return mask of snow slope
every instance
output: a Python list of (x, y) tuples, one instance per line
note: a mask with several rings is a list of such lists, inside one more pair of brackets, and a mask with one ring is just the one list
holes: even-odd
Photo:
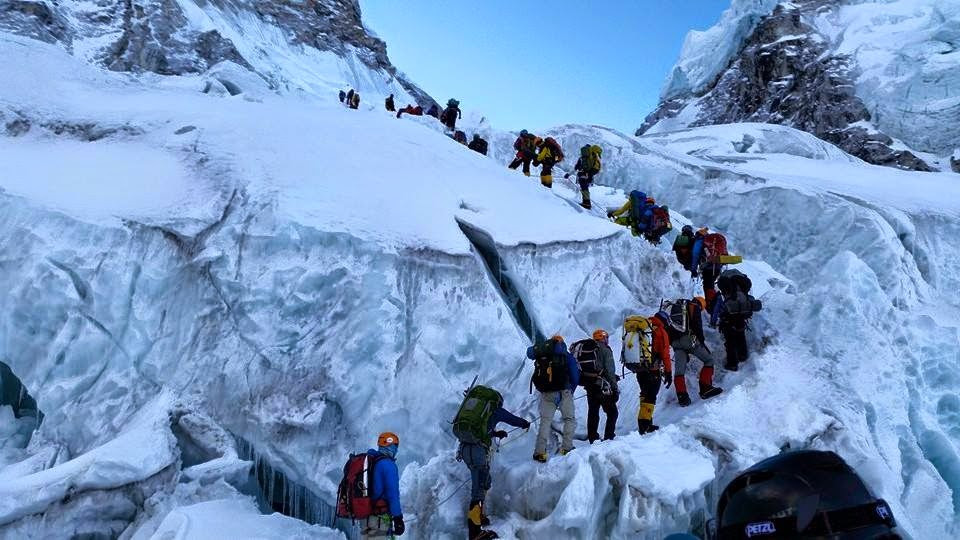
[[(514, 136), (479, 124), (492, 143), (490, 159), (454, 144), (430, 118), (398, 120), (379, 110), (349, 111), (332, 100), (273, 96), (251, 80), (239, 94), (204, 92), (209, 74), (132, 77), (93, 69), (54, 46), (0, 33), (0, 53), (11, 62), (9, 78), (0, 83), (4, 165), (0, 169), (0, 351), (47, 416), (26, 447), (5, 449), (0, 474), (7, 494), (0, 537), (45, 537), (68, 530), (128, 538), (188, 538), (236, 526), (264, 536), (331, 537), (338, 533), (252, 513), (253, 497), (264, 513), (292, 498), (311, 510), (294, 514), (339, 527), (328, 515), (344, 458), (390, 428), (401, 437), (402, 496), (411, 538), (461, 538), (468, 495), (449, 426), (464, 389), (475, 377), (504, 391), (507, 407), (532, 419), (536, 399), (527, 392), (531, 364), (522, 357), (531, 334), (556, 332), (577, 339), (599, 326), (615, 330), (626, 313), (652, 313), (661, 300), (698, 291), (664, 244), (652, 247), (576, 204), (576, 190), (561, 180), (552, 193), (504, 166)], [(642, 188), (669, 204), (678, 224), (708, 225), (727, 234), (765, 305), (748, 336), (755, 354), (744, 371), (717, 375), (725, 395), (681, 410), (672, 391), (662, 391), (656, 415), (661, 432), (641, 438), (635, 430), (636, 382), (623, 380), (618, 439), (540, 465), (531, 461), (533, 434), (513, 431), (494, 459), (494, 485), (487, 506), (502, 537), (659, 538), (674, 531), (701, 531), (724, 483), (740, 470), (786, 447), (832, 449), (843, 455), (892, 506), (906, 533), (920, 539), (957, 535), (960, 418), (955, 367), (960, 354), (958, 272), (951, 261), (960, 250), (957, 199), (937, 179), (868, 166), (811, 136), (783, 127), (732, 125), (636, 139), (600, 127), (564, 126), (551, 130), (571, 156), (588, 140), (604, 146), (605, 169), (595, 190), (599, 207), (622, 203), (624, 190)], [(256, 495), (258, 477), (279, 488)], [(56, 496), (73, 485), (67, 503)], [(712, 331), (710, 349), (723, 350)]]

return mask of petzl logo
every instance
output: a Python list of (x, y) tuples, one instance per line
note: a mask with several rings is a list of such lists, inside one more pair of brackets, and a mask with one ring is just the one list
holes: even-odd
[(768, 522), (753, 523), (746, 525), (745, 529), (746, 537), (751, 538), (757, 536), (768, 535), (776, 533), (776, 529), (773, 523), (768, 521)]

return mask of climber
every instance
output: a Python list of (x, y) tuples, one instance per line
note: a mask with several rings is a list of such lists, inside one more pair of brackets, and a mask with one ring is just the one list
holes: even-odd
[(476, 385), (465, 392), (465, 397), (453, 422), (453, 431), (460, 443), (457, 456), (458, 461), (464, 462), (470, 472), (472, 481), (470, 504), (467, 515), (469, 540), (497, 538), (496, 533), (481, 528), (490, 525), (484, 510), (485, 497), (492, 484), (490, 469), (492, 455), (491, 446), (494, 438), (502, 439), (507, 437), (507, 432), (496, 429), (498, 423), (502, 422), (520, 429), (529, 429), (530, 423), (526, 420), (516, 416), (504, 409), (502, 395), (492, 388)]
[(631, 227), (631, 231), (634, 236), (642, 236), (653, 244), (659, 244), (661, 237), (672, 229), (669, 214), (669, 209), (665, 206), (658, 206), (653, 198), (648, 196), (642, 191), (635, 190), (630, 192), (628, 199), (622, 207), (614, 211), (608, 212), (608, 217), (613, 218), (617, 224)]
[(435, 118), (439, 119), (440, 117), (440, 110), (438, 104), (434, 103), (433, 103), (428, 110), (426, 114)]
[(727, 250), (726, 238), (721, 233), (712, 233), (705, 227), (696, 232), (691, 250), (689, 270), (693, 278), (702, 277), (704, 293), (706, 298), (708, 311), (712, 312), (713, 307), (716, 296), (715, 283), (725, 264), (729, 262), (739, 262), (740, 257), (730, 256)]
[(352, 108), (352, 104), (354, 95), (355, 95), (355, 92), (351, 87), (346, 94), (345, 98), (345, 105)]
[(573, 393), (579, 383), (580, 370), (577, 361), (568, 351), (562, 336), (557, 335), (528, 348), (527, 357), (535, 361), (531, 384), (540, 392), (539, 421), (538, 434), (533, 459), (540, 462), (546, 462), (548, 458), (546, 448), (553, 418), (559, 407), (563, 422), (561, 455), (565, 455), (573, 449), (573, 437), (576, 425)]
[(674, 352), (674, 367), (673, 371), (674, 385), (680, 407), (690, 406), (691, 401), (687, 392), (685, 375), (688, 362), (691, 355), (695, 356), (701, 360), (703, 364), (699, 374), (699, 395), (701, 399), (709, 399), (722, 393), (722, 389), (713, 386), (714, 364), (712, 355), (706, 346), (703, 331), (703, 314), (707, 309), (707, 301), (702, 297), (696, 297), (691, 300), (680, 299), (673, 302), (663, 302), (656, 316), (663, 322), (670, 339), (670, 345)]
[(455, 131), (457, 119), (462, 117), (462, 113), (459, 107), (459, 101), (451, 98), (448, 102), (446, 107), (441, 114), (440, 121), (451, 131)]
[(599, 414), (602, 407), (606, 420), (603, 440), (615, 439), (615, 431), (618, 414), (617, 402), (619, 398), (618, 378), (611, 348), (608, 343), (608, 333), (602, 329), (593, 331), (592, 338), (574, 343), (571, 347), (571, 352), (577, 360), (580, 370), (580, 385), (584, 387), (587, 393), (588, 410), (587, 421), (587, 435), (590, 445), (601, 438), (598, 431), (599, 423)]
[(385, 100), (385, 109), (390, 112), (396, 112), (396, 109), (394, 99), (394, 94), (390, 94)]
[(466, 134), (461, 130), (456, 130), (451, 137), (457, 142), (464, 145), (468, 145), (467, 144)]
[[(580, 157), (573, 168), (577, 174), (577, 181), (580, 188), (582, 199), (581, 206), (587, 209), (591, 209), (591, 203), (589, 189), (593, 182), (595, 176), (601, 171), (602, 165), (601, 159), (602, 155), (602, 150), (600, 146), (596, 145), (584, 145), (580, 151)], [(565, 177), (569, 177), (569, 172)]]
[(548, 188), (552, 188), (552, 170), (555, 165), (564, 159), (564, 155), (558, 142), (551, 137), (541, 140), (536, 157), (533, 164), (542, 166), (540, 176), (542, 185)]
[(344, 468), (344, 475), (338, 490), (337, 503), (337, 516), (354, 520), (361, 523), (363, 538), (384, 538), (404, 535), (405, 527), (400, 500), (399, 475), (395, 459), (399, 444), (399, 437), (390, 431), (379, 434), (377, 449), (371, 449), (366, 453), (351, 455)]
[(343, 104), (346, 102), (346, 93), (344, 90), (340, 90), (338, 95), (340, 103)]
[(537, 154), (537, 147), (540, 141), (539, 137), (529, 133), (523, 129), (514, 143), (513, 147), (517, 152), (515, 159), (507, 166), (511, 169), (516, 169), (522, 164), (522, 171), (526, 176), (530, 176), (530, 165), (533, 159), (535, 159)]
[(488, 142), (484, 139), (478, 134), (474, 134), (472, 139), (468, 146), (468, 148), (482, 154), (483, 155), (487, 155), (488, 149)]
[(730, 269), (722, 272), (716, 281), (720, 294), (715, 302), (711, 316), (710, 322), (712, 326), (717, 326), (723, 338), (726, 355), (724, 369), (731, 371), (738, 371), (740, 363), (745, 362), (749, 355), (745, 333), (749, 326), (749, 321), (753, 313), (762, 310), (762, 303), (749, 294), (752, 284), (748, 276), (735, 269)]
[(402, 114), (406, 114), (414, 116), (422, 116), (423, 114), (422, 107), (418, 105), (414, 106), (409, 104), (405, 107), (400, 109), (397, 113), (397, 118), (401, 118)]
[(900, 540), (892, 510), (884, 500), (876, 498), (855, 471), (838, 455), (831, 451), (801, 450), (786, 452), (764, 460), (750, 467), (729, 482), (718, 499), (715, 516), (715, 540), (754, 538), (832, 539), (837, 540)]
[(662, 322), (656, 317), (647, 318), (637, 315), (626, 316), (623, 326), (621, 361), (624, 368), (636, 374), (640, 392), (640, 405), (638, 413), (638, 430), (641, 435), (655, 431), (660, 428), (653, 423), (653, 415), (660, 386), (663, 383), (668, 389), (672, 383), (670, 349), (670, 340)]
[(675, 253), (677, 261), (687, 270), (693, 272), (691, 268), (692, 258), (692, 251), (695, 240), (695, 234), (691, 225), (684, 225), (681, 230), (680, 234), (676, 237), (672, 248)]
[(352, 109), (358, 109), (360, 104), (360, 93), (351, 91), (353, 92), (352, 96), (349, 101), (349, 107)]

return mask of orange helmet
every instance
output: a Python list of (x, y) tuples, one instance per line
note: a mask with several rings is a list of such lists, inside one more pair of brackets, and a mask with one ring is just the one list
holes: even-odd
[(703, 311), (707, 311), (707, 302), (705, 298), (701, 296), (697, 296), (693, 298), (694, 302), (698, 303)]
[(555, 341), (564, 342), (564, 337), (558, 334), (553, 336), (552, 337), (551, 339)]
[(704, 235), (708, 234), (709, 231), (707, 227), (703, 227), (696, 232), (699, 234)]
[(646, 202), (648, 204), (655, 204), (656, 200), (652, 197), (647, 197)]
[(386, 447), (394, 445), (399, 445), (399, 437), (395, 433), (389, 432), (384, 432), (379, 435), (377, 443), (379, 447)]
[(601, 329), (596, 329), (592, 335), (593, 339), (599, 341), (604, 341), (608, 339), (609, 335), (605, 330)]

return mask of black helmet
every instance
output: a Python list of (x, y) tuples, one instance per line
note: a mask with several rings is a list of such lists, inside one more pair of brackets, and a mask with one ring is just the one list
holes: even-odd
[(835, 452), (806, 450), (785, 453), (762, 461), (746, 470), (729, 483), (721, 495), (717, 507), (717, 539), (818, 538), (837, 540), (900, 539), (894, 531), (895, 523), (891, 509), (884, 500), (873, 497), (859, 476)]
[(527, 130), (525, 129), (524, 129), (520, 131), (520, 136), (527, 136), (529, 134)]
[(681, 234), (686, 235), (688, 235), (692, 236), (693, 234), (693, 229), (691, 225), (684, 225), (681, 230)]

